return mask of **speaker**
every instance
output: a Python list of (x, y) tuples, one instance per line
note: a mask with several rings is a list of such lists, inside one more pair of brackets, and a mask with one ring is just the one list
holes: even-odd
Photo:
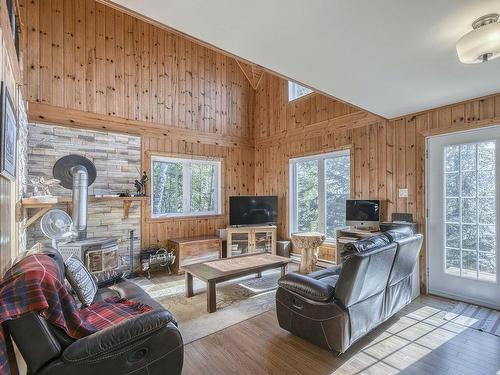
[(392, 221), (395, 222), (403, 222), (412, 223), (413, 221), (413, 215), (410, 213), (392, 213)]
[(416, 223), (408, 222), (409, 223), (403, 222), (381, 222), (380, 225), (380, 231), (383, 232), (390, 230), (396, 230), (402, 228), (410, 228), (416, 235), (417, 231), (417, 225)]

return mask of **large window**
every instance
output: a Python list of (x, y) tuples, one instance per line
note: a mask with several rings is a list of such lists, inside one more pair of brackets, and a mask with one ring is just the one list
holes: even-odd
[(154, 218), (163, 217), (186, 216), (216, 215), (221, 213), (221, 160), (205, 160), (176, 158), (172, 157), (153, 156), (151, 160), (151, 171), (152, 181), (151, 213)]
[(319, 231), (326, 234), (327, 239), (334, 240), (336, 229), (345, 225), (345, 202), (350, 196), (350, 154), (348, 150), (293, 159), (290, 160), (290, 212), (291, 232)]
[(301, 97), (309, 94), (313, 92), (312, 90), (308, 88), (291, 81), (288, 82), (289, 101), (291, 101), (297, 99)]

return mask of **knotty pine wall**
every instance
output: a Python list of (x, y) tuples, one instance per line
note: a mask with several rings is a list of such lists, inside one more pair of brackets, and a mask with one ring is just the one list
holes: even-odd
[(379, 144), (393, 143), (393, 135), (385, 132), (385, 120), (319, 94), (314, 93), (288, 103), (288, 89), (286, 80), (267, 74), (256, 93), (255, 119), (256, 143), (255, 166), (256, 194), (279, 195), (279, 237), (289, 238), (288, 217), (289, 158), (350, 148), (352, 157), (352, 171), (351, 182), (353, 195), (359, 198), (379, 195), (382, 200), (387, 194), (384, 184), (379, 182), (378, 169), (392, 173), (392, 168), (385, 167), (387, 157), (384, 147), (380, 149)]
[(251, 117), (253, 112), (252, 89), (234, 59), (199, 45), (185, 38), (164, 30), (93, 0), (19, 0), (26, 37), (23, 47), (26, 56), (24, 65), (26, 93), (28, 101), (60, 107), (195, 130), (202, 132), (250, 138), (253, 134)]
[[(30, 119), (34, 122), (49, 123), (142, 135), (142, 168), (150, 173), (150, 153), (184, 154), (223, 158), (223, 196), (254, 193), (253, 111), (254, 101), (253, 89), (234, 59), (195, 43), (183, 37), (150, 24), (93, 0), (19, 0), (26, 38), (23, 48), (25, 55), (25, 91), (30, 102)], [(186, 219), (151, 219), (149, 202), (142, 205), (142, 246), (165, 245), (169, 238), (196, 235), (214, 235), (215, 229), (227, 226), (227, 201), (223, 206), (224, 214), (218, 217)]]
[[(347, 148), (351, 149), (352, 177), (352, 197), (365, 199), (370, 198), (383, 200), (382, 217), (389, 220), (392, 212), (408, 212), (413, 214), (423, 233), (425, 221), (425, 137), (500, 123), (500, 94), (485, 97), (391, 120), (386, 120), (358, 110), (318, 94), (312, 94), (292, 102), (288, 102), (287, 84), (285, 80), (266, 74), (264, 80), (256, 93), (255, 120), (255, 194), (279, 195), (279, 237), (289, 238), (288, 213), (289, 158)], [(421, 253), (421, 280), (425, 286), (425, 249)], [(398, 188), (409, 188), (408, 198), (399, 198)]]
[(152, 219), (150, 213), (150, 201), (143, 205), (143, 224), (142, 228), (143, 244), (164, 244), (165, 238), (189, 237), (203, 235), (214, 235), (216, 229), (225, 228), (228, 224), (228, 197), (232, 195), (254, 195), (255, 191), (254, 172), (254, 148), (242, 147), (222, 147), (215, 145), (193, 143), (176, 140), (159, 139), (155, 137), (143, 137), (143, 167), (149, 170), (151, 154), (170, 155), (197, 155), (210, 158), (222, 159), (222, 205), (223, 215), (215, 216), (192, 218)]

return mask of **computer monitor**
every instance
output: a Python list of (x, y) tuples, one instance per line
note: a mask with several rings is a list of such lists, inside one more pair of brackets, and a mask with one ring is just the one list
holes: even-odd
[(352, 226), (358, 228), (369, 228), (378, 227), (380, 220), (380, 200), (354, 200), (350, 199), (346, 201), (346, 225)]

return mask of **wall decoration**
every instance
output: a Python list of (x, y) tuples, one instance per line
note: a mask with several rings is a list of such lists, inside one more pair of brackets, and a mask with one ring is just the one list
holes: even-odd
[(16, 178), (16, 156), (17, 134), (17, 118), (14, 106), (6, 85), (3, 81), (0, 90), (0, 174), (8, 179), (13, 180)]
[(137, 178), (134, 182), (134, 186), (136, 187), (137, 192), (135, 196), (146, 196), (146, 185), (149, 180), (149, 178), (146, 173), (146, 171), (144, 171), (142, 175), (140, 180), (137, 180)]

